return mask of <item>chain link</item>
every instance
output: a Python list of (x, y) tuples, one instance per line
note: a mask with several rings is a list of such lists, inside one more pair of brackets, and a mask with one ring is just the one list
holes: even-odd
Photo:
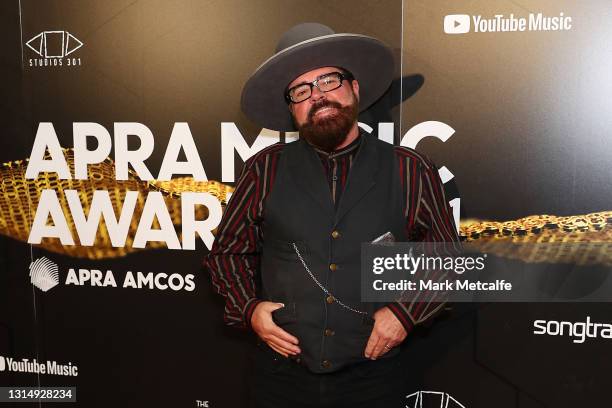
[(296, 244), (292, 241), (292, 245), (297, 255), (303, 266), (311, 278), (320, 288), (325, 294), (332, 297), (336, 303), (337, 303), (342, 307), (346, 308), (346, 309), (359, 314), (368, 315), (368, 313), (353, 308), (347, 305), (342, 302), (328, 291), (317, 279), (310, 270), (302, 257)]

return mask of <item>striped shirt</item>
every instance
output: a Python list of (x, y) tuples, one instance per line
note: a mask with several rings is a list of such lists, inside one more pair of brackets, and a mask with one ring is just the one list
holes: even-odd
[[(243, 328), (250, 328), (251, 316), (256, 305), (263, 300), (256, 298), (256, 285), (263, 232), (261, 227), (266, 199), (273, 188), (278, 160), (282, 153), (284, 144), (279, 142), (262, 150), (247, 160), (237, 183), (236, 188), (225, 210), (212, 247), (204, 262), (204, 267), (209, 271), (215, 291), (225, 297), (224, 320), (228, 325)], [(424, 156), (407, 147), (393, 146), (399, 165), (400, 178), (406, 205), (404, 211), (408, 241), (447, 242), (459, 240), (451, 213), (436, 166)], [(329, 153), (315, 148), (322, 162), (334, 202), (337, 203), (347, 181), (349, 172), (362, 137), (372, 137), (360, 130), (360, 137), (342, 149)], [(415, 325), (427, 320), (441, 308), (444, 304), (427, 300), (426, 293), (418, 301), (404, 302), (392, 302), (387, 305), (409, 333)]]

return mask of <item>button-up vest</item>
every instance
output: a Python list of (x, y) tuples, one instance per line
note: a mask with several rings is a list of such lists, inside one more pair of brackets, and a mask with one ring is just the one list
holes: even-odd
[[(361, 243), (367, 243), (387, 232), (392, 232), (397, 241), (406, 241), (404, 209), (405, 199), (402, 195), (397, 158), (391, 145), (361, 132), (361, 140), (336, 211), (320, 158), (312, 147), (303, 139), (284, 145), (270, 195), (266, 198), (262, 225), (263, 241), (261, 264), (261, 297), (266, 300), (284, 303), (285, 307), (272, 312), (275, 322), (285, 330), (298, 338), (301, 351), (299, 358), (311, 371), (320, 373), (334, 371), (348, 364), (365, 360), (364, 351), (374, 323), (371, 315), (385, 304), (361, 302), (361, 278), (360, 263)], [(317, 281), (331, 293), (327, 295), (308, 273), (294, 248), (293, 243)], [(369, 313), (365, 315), (346, 309), (336, 302), (336, 298), (351, 308)], [(397, 354), (397, 347), (382, 356), (387, 359)]]

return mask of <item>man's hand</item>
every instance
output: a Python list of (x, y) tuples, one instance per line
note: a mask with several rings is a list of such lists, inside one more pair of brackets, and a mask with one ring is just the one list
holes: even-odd
[(264, 341), (273, 349), (284, 356), (299, 354), (301, 351), (297, 345), (299, 340), (294, 336), (290, 334), (274, 323), (272, 316), (272, 312), (277, 309), (285, 306), (281, 303), (263, 301), (256, 306), (251, 317), (251, 325), (253, 329), (263, 341)]
[(374, 360), (394, 347), (400, 344), (406, 338), (407, 333), (402, 324), (388, 307), (383, 307), (375, 312), (374, 316), (375, 322), (373, 329), (365, 349), (365, 357)]

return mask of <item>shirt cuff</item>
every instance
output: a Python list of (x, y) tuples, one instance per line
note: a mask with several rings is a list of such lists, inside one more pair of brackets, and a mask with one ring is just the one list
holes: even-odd
[(245, 326), (250, 329), (252, 328), (251, 324), (251, 320), (253, 312), (256, 306), (264, 300), (256, 298), (250, 298), (246, 303), (243, 310), (243, 317)]
[(400, 321), (407, 333), (411, 332), (415, 325), (411, 316), (407, 310), (405, 309), (404, 305), (398, 302), (393, 302), (386, 305), (394, 314), (399, 321)]

